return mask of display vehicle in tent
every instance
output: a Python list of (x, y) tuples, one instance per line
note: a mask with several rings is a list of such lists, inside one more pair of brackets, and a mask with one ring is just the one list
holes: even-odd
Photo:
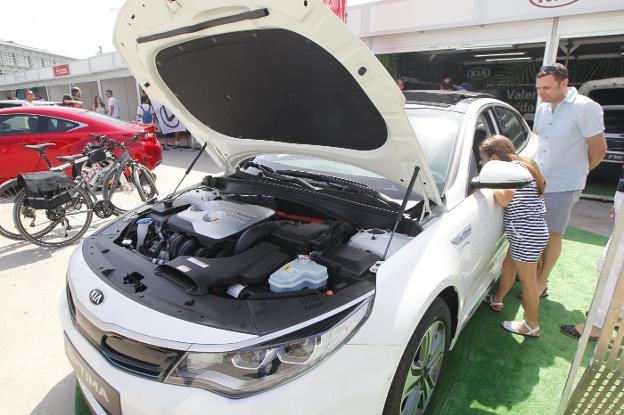
[(604, 113), (605, 137), (607, 144), (607, 150), (604, 160), (594, 169), (590, 173), (592, 177), (619, 178), (622, 173), (622, 166), (624, 162), (624, 77), (612, 78), (595, 80), (586, 82), (579, 87), (579, 93), (587, 96), (601, 105)]
[(403, 94), (372, 52), (320, 1), (290, 2), (267, 0), (260, 4), (246, 0), (199, 2), (128, 1), (119, 12), (114, 41), (135, 78), (151, 96), (171, 108), (224, 171), (176, 193), (144, 205), (96, 231), (72, 254), (67, 271), (67, 287), (60, 309), (66, 351), (86, 400), (96, 414), (187, 414), (212, 413), (255, 414), (421, 414), (430, 409), (450, 350), (498, 276), (507, 247), (502, 224), (503, 211), (495, 202), (490, 187), (516, 188), (532, 181), (526, 169), (507, 162), (489, 162), (479, 172), (478, 145), (487, 135), (506, 134), (525, 155), (535, 153), (536, 139), (518, 112), (503, 102), (474, 93), (410, 91)]

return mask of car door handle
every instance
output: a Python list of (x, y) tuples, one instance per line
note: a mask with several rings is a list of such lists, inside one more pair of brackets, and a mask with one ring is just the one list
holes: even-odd
[(457, 245), (464, 241), (467, 237), (471, 235), (472, 231), (471, 225), (469, 224), (459, 233), (451, 240), (452, 244)]

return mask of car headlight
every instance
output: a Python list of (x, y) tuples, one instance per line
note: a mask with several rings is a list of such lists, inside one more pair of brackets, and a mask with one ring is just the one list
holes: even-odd
[(241, 398), (262, 392), (291, 380), (301, 375), (330, 355), (349, 340), (368, 317), (373, 302), (371, 297), (361, 303), (351, 312), (331, 328), (321, 333), (297, 339), (274, 344), (266, 344), (252, 348), (220, 353), (189, 352), (180, 361), (164, 381), (168, 383), (203, 388), (231, 398)]

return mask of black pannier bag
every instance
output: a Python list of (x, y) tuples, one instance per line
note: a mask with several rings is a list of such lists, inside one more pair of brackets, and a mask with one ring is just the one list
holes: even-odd
[(68, 191), (68, 185), (72, 182), (64, 172), (41, 171), (43, 172), (38, 172), (18, 175), (17, 179), (18, 187), (25, 189), (27, 205), (34, 209), (54, 209), (70, 201), (72, 197)]

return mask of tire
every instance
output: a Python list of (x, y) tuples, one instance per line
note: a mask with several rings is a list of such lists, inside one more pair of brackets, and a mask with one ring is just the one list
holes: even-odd
[[(130, 162), (112, 169), (104, 179), (104, 183), (102, 193), (105, 200), (109, 200), (112, 204), (116, 215), (122, 214), (136, 207), (144, 202), (147, 195), (142, 186), (138, 186), (134, 183), (145, 183), (157, 193), (155, 184), (148, 170), (141, 165)], [(126, 169), (130, 170), (131, 175), (128, 178), (125, 174)]]
[(155, 182), (152, 175), (148, 169), (142, 165), (138, 164), (134, 166), (133, 173), (133, 178), (134, 184), (143, 202), (148, 200), (153, 197), (158, 195), (158, 191)]
[(445, 302), (437, 297), (423, 316), (409, 342), (400, 361), (389, 391), (383, 414), (388, 415), (428, 415), (437, 391), (436, 387), (442, 377), (450, 343), (451, 327), (451, 317), (449, 309)]
[(14, 201), (19, 191), (17, 185), (17, 179), (12, 179), (0, 185), (0, 236), (14, 240), (22, 240), (23, 238), (19, 232), (15, 228), (12, 219), (12, 214)]
[[(72, 244), (81, 238), (87, 231), (92, 221), (93, 215), (93, 205), (91, 197), (87, 191), (80, 187), (72, 184), (69, 190), (73, 199), (61, 206), (63, 207), (62, 221), (50, 219), (50, 210), (40, 209), (30, 209), (34, 213), (36, 217), (22, 217), (24, 210), (26, 198), (26, 194), (24, 190), (20, 190), (14, 202), (13, 214), (13, 218), (15, 225), (23, 238), (39, 246), (45, 247), (56, 248), (67, 246)], [(42, 230), (30, 231), (31, 225), (27, 225), (25, 222), (32, 219), (32, 223), (36, 222), (38, 216), (41, 222)], [(64, 229), (64, 220), (70, 225), (75, 225), (73, 227)], [(73, 230), (70, 237), (68, 230)], [(58, 235), (62, 233), (66, 234), (63, 237)], [(74, 227), (77, 223), (80, 227)]]

